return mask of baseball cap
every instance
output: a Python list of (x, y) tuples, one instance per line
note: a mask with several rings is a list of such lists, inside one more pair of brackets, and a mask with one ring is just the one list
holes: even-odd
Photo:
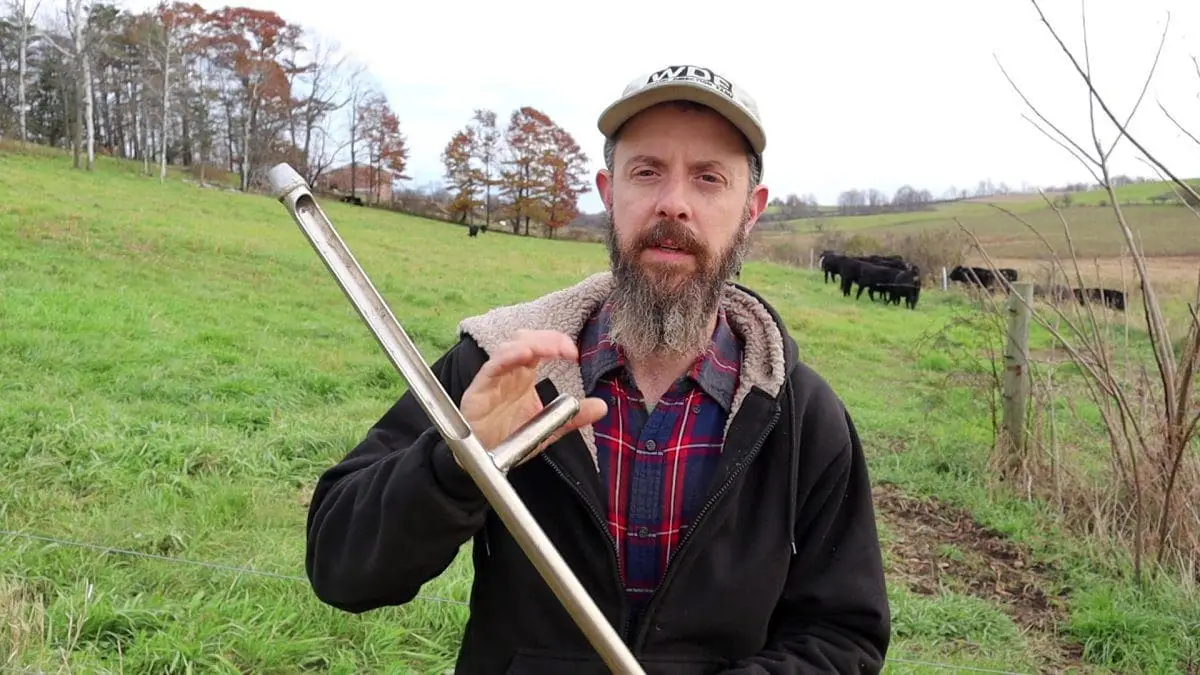
[(730, 80), (710, 68), (696, 65), (671, 65), (640, 76), (629, 83), (620, 97), (602, 112), (598, 121), (599, 130), (607, 137), (611, 137), (627, 121), (638, 113), (656, 104), (674, 100), (687, 100), (708, 106), (723, 116), (743, 133), (756, 153), (761, 157), (766, 145), (766, 135), (755, 100)]

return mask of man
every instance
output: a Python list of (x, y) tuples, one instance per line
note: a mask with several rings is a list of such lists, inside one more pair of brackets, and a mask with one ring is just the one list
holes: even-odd
[[(598, 121), (606, 140), (605, 167), (595, 178), (610, 220), (608, 243), (612, 269), (537, 299), (464, 320), (459, 342), (432, 366), (486, 448), (494, 447), (562, 391), (581, 399), (581, 412), (537, 456), (510, 472), (510, 481), (582, 583), (649, 673), (874, 673), (881, 670), (890, 635), (890, 617), (865, 459), (854, 425), (833, 390), (804, 364), (782, 318), (762, 297), (728, 280), (743, 259), (748, 234), (767, 204), (767, 188), (760, 183), (765, 135), (753, 101), (729, 81), (705, 68), (678, 65), (635, 80)], [(342, 462), (325, 473), (316, 488), (309, 516), (307, 572), (322, 601), (352, 613), (408, 602), (473, 540), (474, 583), (457, 673), (602, 673), (605, 666), (407, 392)]]

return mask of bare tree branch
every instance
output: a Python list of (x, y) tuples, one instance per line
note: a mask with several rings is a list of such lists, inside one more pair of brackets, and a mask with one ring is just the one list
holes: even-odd
[(1199, 139), (1179, 123), (1169, 112), (1161, 102), (1157, 102), (1159, 107), (1167, 118), (1175, 125), (1178, 130), (1190, 138), (1194, 142), (1200, 145), (1200, 139)]
[[(1121, 128), (1127, 128), (1140, 106), (1144, 98), (1157, 67), (1165, 42), (1170, 22), (1168, 12), (1168, 19), (1160, 38), (1160, 42), (1138, 98)], [(1119, 134), (1105, 155), (1106, 160), (1112, 154), (1120, 140), (1121, 136)]]
[(1016, 92), (1026, 104), (1041, 120), (1075, 148), (1078, 153), (1086, 157), (1094, 163), (1098, 163), (1098, 160), (1094, 159), (1081, 147), (1040, 113), (1032, 104), (1018, 86), (1013, 81), (1001, 63), (998, 56), (994, 54), (994, 58), (1002, 73)]
[(1101, 180), (1100, 176), (1094, 171), (1089, 163), (1070, 145), (1060, 140), (1041, 127), (1038, 123), (1022, 112), (1022, 118), (1025, 119), (1039, 131), (1052, 141), (1057, 144), (1065, 150), (1081, 163), (1098, 184)]
[[(1083, 80), (1101, 108), (1123, 136), (1151, 161), (1158, 166), (1176, 183), (1200, 202), (1200, 194), (1176, 176), (1139, 142), (1129, 134), (1125, 126), (1121, 124), (1103, 99), (1096, 90), (1090, 77), (1083, 69), (1074, 55), (1064, 43), (1056, 31), (1046, 18), (1037, 0), (1030, 0), (1042, 21)], [(1168, 26), (1170, 21), (1170, 13), (1167, 17)]]

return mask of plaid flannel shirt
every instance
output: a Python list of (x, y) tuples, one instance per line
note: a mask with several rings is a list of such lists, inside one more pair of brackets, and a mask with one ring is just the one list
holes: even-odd
[(607, 490), (607, 523), (617, 546), (617, 553), (633, 618), (636, 622), (661, 579), (685, 532), (703, 503), (722, 450), (724, 432), (741, 366), (742, 345), (720, 310), (710, 347), (665, 394), (652, 412), (646, 410), (643, 397), (626, 367), (622, 352), (608, 338), (611, 308), (606, 302), (586, 324), (580, 338), (580, 362), (585, 392), (607, 402), (610, 412), (594, 426), (601, 483)]

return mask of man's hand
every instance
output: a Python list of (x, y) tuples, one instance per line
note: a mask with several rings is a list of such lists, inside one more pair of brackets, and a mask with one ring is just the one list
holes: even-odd
[[(568, 336), (560, 332), (540, 330), (518, 330), (511, 341), (504, 342), (483, 366), (462, 396), (460, 410), (485, 448), (491, 451), (544, 407), (535, 389), (537, 365), (542, 361), (560, 359), (579, 360), (578, 349)], [(564, 435), (601, 419), (607, 413), (607, 405), (602, 399), (588, 397), (580, 402), (580, 409), (573, 419), (558, 429), (530, 457), (535, 456)]]

